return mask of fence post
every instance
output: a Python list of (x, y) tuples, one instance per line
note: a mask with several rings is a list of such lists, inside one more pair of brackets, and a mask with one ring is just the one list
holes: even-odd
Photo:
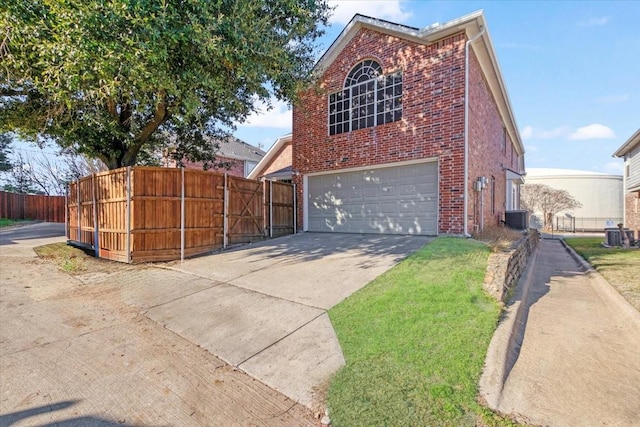
[(69, 184), (67, 184), (67, 189), (64, 201), (64, 207), (65, 207), (64, 211), (65, 217), (64, 216), (65, 224), (65, 232), (67, 239), (70, 239), (70, 228), (68, 212), (69, 207), (68, 204)]
[(227, 174), (225, 171), (224, 175), (224, 179), (223, 202), (223, 248), (226, 248), (228, 243), (228, 234), (227, 236), (228, 228), (228, 210), (229, 206), (228, 181)]
[(92, 176), (92, 194), (93, 212), (94, 234), (94, 249), (95, 257), (99, 259), (99, 236), (98, 217), (96, 195), (96, 187), (97, 183), (95, 178), (96, 178), (95, 172)]
[(185, 168), (181, 166), (181, 262), (185, 261), (184, 260), (185, 244)]
[(269, 182), (269, 237), (272, 238), (273, 236), (273, 182), (271, 179)]
[(126, 235), (125, 240), (126, 262), (131, 264), (131, 252), (130, 248), (131, 232), (131, 166), (127, 166), (126, 195), (126, 216), (125, 221)]
[(297, 192), (296, 185), (294, 182), (293, 187), (293, 234), (297, 234)]
[(80, 194), (80, 180), (79, 178), (76, 182), (76, 190), (77, 196), (76, 194), (77, 204), (77, 241), (81, 243), (82, 243), (81, 219), (81, 215)]
[(263, 198), (262, 211), (262, 215), (265, 226), (263, 230), (263, 234), (265, 238), (267, 235), (267, 230), (266, 226), (268, 219), (268, 207), (266, 202), (267, 196), (267, 181), (264, 177), (261, 181), (262, 187)]

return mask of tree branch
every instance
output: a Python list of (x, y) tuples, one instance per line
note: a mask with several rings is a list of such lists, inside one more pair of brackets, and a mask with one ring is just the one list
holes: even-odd
[(153, 133), (158, 129), (160, 125), (164, 123), (169, 117), (166, 100), (167, 96), (166, 90), (163, 89), (158, 92), (158, 101), (153, 118), (146, 124), (134, 139), (136, 146), (139, 142), (141, 145), (148, 140)]
[(109, 113), (112, 118), (116, 119), (118, 118), (117, 107), (116, 101), (112, 98), (108, 98), (107, 103), (107, 109)]
[(169, 119), (170, 115), (167, 104), (167, 95), (166, 90), (163, 89), (158, 92), (158, 102), (152, 119), (148, 122), (145, 125), (136, 136), (133, 143), (124, 154), (122, 162), (123, 165), (134, 165), (138, 153), (143, 145), (148, 141), (151, 136), (160, 126)]

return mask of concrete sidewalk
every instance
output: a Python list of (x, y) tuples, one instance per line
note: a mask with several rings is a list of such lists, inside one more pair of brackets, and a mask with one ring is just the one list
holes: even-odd
[(339, 343), (326, 311), (433, 239), (423, 236), (407, 236), (311, 233), (300, 233), (184, 261), (166, 264), (164, 269), (159, 268), (135, 275), (126, 274), (125, 300), (141, 309), (148, 317), (292, 399), (312, 409), (322, 406), (326, 387), (331, 376), (345, 363)]
[(491, 408), (506, 414), (512, 414), (519, 420), (537, 425), (566, 426), (640, 426), (640, 313), (624, 300), (605, 280), (559, 240), (543, 239), (520, 280), (515, 301), (509, 306), (491, 344), (481, 384), (481, 393)]

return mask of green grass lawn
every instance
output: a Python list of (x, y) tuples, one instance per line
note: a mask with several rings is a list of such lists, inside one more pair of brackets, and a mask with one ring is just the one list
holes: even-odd
[(11, 226), (12, 225), (16, 225), (24, 223), (28, 223), (32, 221), (28, 220), (15, 220), (4, 218), (0, 218), (0, 228), (5, 227)]
[(329, 385), (328, 404), (333, 426), (457, 426), (483, 424), (510, 424), (476, 403), (477, 387), (488, 346), (498, 321), (501, 306), (484, 292), (482, 286), (490, 250), (486, 245), (472, 240), (456, 238), (438, 238), (332, 309), (329, 313), (344, 353), (347, 365), (336, 374)]
[(640, 311), (640, 249), (605, 248), (601, 244), (604, 238), (596, 237), (588, 237), (583, 238), (566, 238), (565, 242), (569, 245), (581, 256), (586, 260), (613, 286), (617, 289), (620, 294), (636, 308)]

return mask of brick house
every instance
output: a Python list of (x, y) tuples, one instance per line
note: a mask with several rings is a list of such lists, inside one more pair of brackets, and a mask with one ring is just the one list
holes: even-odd
[(314, 85), (301, 92), (293, 111), (293, 179), (298, 191), (298, 225), (302, 230), (319, 231), (435, 235), (440, 234), (467, 235), (486, 226), (501, 224), (507, 211), (519, 209), (519, 189), (524, 171), (524, 150), (482, 12), (477, 12), (443, 24), (434, 24), (421, 30), (357, 14), (321, 58), (314, 69)]
[(614, 153), (614, 156), (623, 158), (624, 162), (623, 180), (624, 202), (623, 214), (624, 216), (624, 226), (634, 231), (635, 238), (640, 240), (640, 128)]
[(264, 179), (291, 182), (292, 178), (292, 134), (290, 133), (277, 139), (260, 161), (247, 177), (251, 179)]
[[(264, 151), (241, 140), (232, 136), (226, 138), (217, 142), (219, 146), (216, 156), (215, 165), (209, 169), (234, 176), (243, 177), (247, 177), (254, 167), (258, 164), (265, 154)], [(187, 168), (198, 169), (203, 169), (203, 162), (193, 162), (185, 161), (183, 165)], [(176, 167), (177, 162), (164, 155), (162, 162), (163, 167)]]

